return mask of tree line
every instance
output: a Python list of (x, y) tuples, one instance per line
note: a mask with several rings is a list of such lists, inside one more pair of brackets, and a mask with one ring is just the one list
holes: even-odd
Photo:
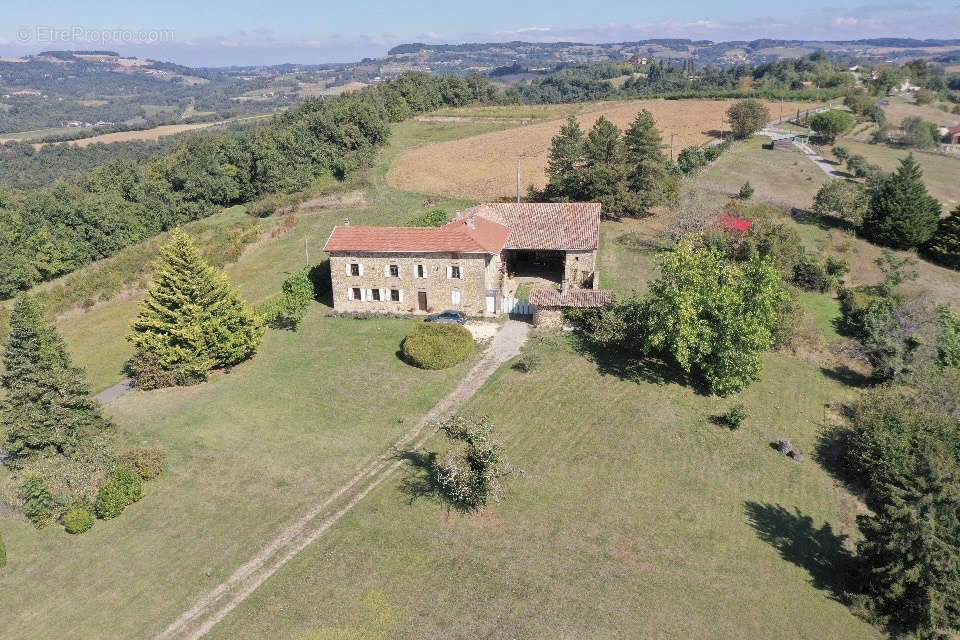
[(394, 80), (326, 101), (309, 100), (293, 110), (275, 117), (269, 125), (239, 133), (196, 135), (186, 139), (170, 152), (144, 162), (120, 157), (85, 174), (35, 190), (0, 189), (0, 298), (7, 298), (42, 281), (57, 277), (181, 223), (211, 215), (222, 207), (245, 203), (269, 193), (289, 193), (306, 189), (313, 181), (329, 175), (341, 178), (367, 164), (389, 135), (389, 124), (429, 110), (492, 99), (493, 88), (485, 78), (405, 74)]

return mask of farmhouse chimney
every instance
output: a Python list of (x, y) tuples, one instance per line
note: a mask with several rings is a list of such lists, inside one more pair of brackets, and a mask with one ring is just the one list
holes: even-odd
[(345, 226), (350, 226), (350, 220), (349, 218), (345, 218), (343, 224)]

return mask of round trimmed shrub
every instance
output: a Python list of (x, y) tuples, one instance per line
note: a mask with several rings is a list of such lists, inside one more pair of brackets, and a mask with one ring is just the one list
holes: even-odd
[(80, 507), (71, 510), (64, 515), (63, 520), (64, 527), (67, 532), (71, 534), (80, 534), (89, 530), (94, 524), (95, 520), (94, 515), (90, 510)]
[(456, 365), (469, 357), (475, 346), (472, 334), (465, 328), (457, 324), (446, 324), (424, 323), (417, 326), (402, 342), (402, 353), (405, 360), (411, 364), (423, 369), (443, 369)]

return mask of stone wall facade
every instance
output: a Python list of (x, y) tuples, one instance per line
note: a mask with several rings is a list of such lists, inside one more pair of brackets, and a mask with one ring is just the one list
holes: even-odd
[(537, 328), (556, 329), (562, 328), (564, 322), (563, 311), (562, 309), (550, 307), (537, 307), (534, 312), (533, 323)]
[[(481, 315), (486, 311), (486, 290), (498, 288), (502, 272), (499, 256), (479, 254), (433, 253), (357, 253), (330, 253), (330, 264), (334, 308), (338, 311), (353, 312), (416, 313), (432, 313), (450, 309), (460, 310), (470, 315)], [(426, 293), (426, 310), (418, 308), (420, 292)], [(451, 267), (459, 267), (460, 278), (451, 277)], [(391, 265), (397, 266), (398, 274), (392, 276)], [(419, 275), (418, 266), (422, 266), (424, 278)], [(459, 294), (459, 302), (454, 292)]]
[[(583, 286), (590, 275), (596, 272), (596, 250), (569, 250), (565, 252), (564, 261), (564, 277), (571, 286), (578, 287)], [(596, 282), (598, 278), (593, 279), (593, 288), (597, 286)]]

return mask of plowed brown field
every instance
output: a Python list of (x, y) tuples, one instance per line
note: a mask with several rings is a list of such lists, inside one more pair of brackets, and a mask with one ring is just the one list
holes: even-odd
[[(516, 166), (518, 156), (523, 156), (521, 181), (524, 191), (530, 183), (540, 187), (545, 183), (545, 171), (551, 139), (561, 127), (564, 120), (558, 119), (446, 142), (435, 143), (404, 153), (389, 171), (388, 180), (390, 185), (404, 190), (489, 201), (516, 196)], [(705, 143), (717, 136), (723, 120), (724, 131), (730, 132), (725, 113), (733, 101), (717, 100), (669, 100), (656, 99), (622, 102), (594, 103), (586, 105), (578, 117), (582, 126), (587, 131), (601, 114), (621, 128), (625, 128), (642, 108), (653, 114), (663, 135), (664, 143), (669, 146), (672, 133), (675, 153), (690, 145)], [(784, 114), (812, 108), (817, 104), (789, 102), (784, 104)], [(767, 102), (772, 117), (779, 117), (780, 103)]]

